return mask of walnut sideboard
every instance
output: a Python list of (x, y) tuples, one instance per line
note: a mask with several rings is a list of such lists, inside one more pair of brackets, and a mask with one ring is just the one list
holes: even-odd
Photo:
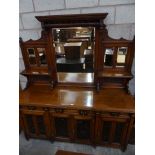
[[(92, 14), (61, 15), (47, 16), (36, 16), (37, 20), (41, 23), (42, 29), (41, 38), (37, 40), (30, 39), (24, 42), (20, 37), (20, 45), (23, 57), (25, 69), (20, 73), (27, 78), (27, 84), (25, 89), (20, 91), (19, 101), (20, 105), (20, 127), (24, 132), (27, 139), (32, 138), (42, 138), (52, 141), (56, 140), (88, 144), (95, 146), (99, 145), (119, 148), (124, 151), (130, 141), (132, 133), (134, 130), (134, 98), (128, 92), (128, 83), (133, 77), (131, 72), (131, 68), (134, 56), (134, 40), (127, 40), (122, 38), (118, 39), (114, 39), (108, 36), (108, 32), (104, 23), (104, 19), (107, 17), (108, 13), (96, 13)], [(67, 62), (67, 66), (58, 63), (62, 59)], [(80, 47), (73, 46), (73, 42), (80, 42)], [(84, 60), (79, 65), (79, 60)], [(66, 48), (66, 44), (71, 45)], [(74, 61), (75, 64), (70, 63)]]
[(74, 88), (58, 87), (53, 90), (48, 86), (31, 86), (27, 90), (20, 92), (20, 123), (21, 127), (24, 131), (25, 135), (27, 139), (32, 138), (39, 138), (48, 139), (52, 141), (56, 140), (72, 142), (88, 144), (95, 145), (93, 146), (100, 145), (121, 148), (122, 150), (126, 149), (134, 123), (134, 101), (133, 97), (129, 95), (121, 89), (106, 89), (96, 92), (96, 90), (83, 88)]

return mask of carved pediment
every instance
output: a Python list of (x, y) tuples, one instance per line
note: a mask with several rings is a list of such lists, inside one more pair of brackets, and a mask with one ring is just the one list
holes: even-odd
[(83, 27), (87, 26), (91, 26), (96, 27), (105, 25), (103, 23), (103, 21), (106, 17), (108, 14), (109, 13), (95, 13), (93, 14), (84, 14), (68, 15), (63, 15), (41, 16), (36, 16), (37, 20), (41, 22), (42, 26), (42, 28), (47, 28), (64, 27), (68, 27), (83, 26)]

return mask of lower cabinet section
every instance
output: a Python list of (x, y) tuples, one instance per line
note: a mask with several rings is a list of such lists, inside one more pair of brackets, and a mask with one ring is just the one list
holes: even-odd
[[(100, 145), (119, 148), (125, 150), (132, 132), (133, 122), (133, 118), (131, 119), (130, 114), (117, 113), (109, 112), (99, 112), (88, 110), (73, 110), (58, 108), (31, 108), (27, 107), (25, 108), (21, 108), (20, 111), (21, 121), (23, 121), (23, 129), (25, 133), (26, 138), (42, 138), (52, 140), (56, 140), (73, 142), (80, 143), (95, 145)], [(132, 120), (132, 124), (131, 121)]]
[(54, 109), (53, 111), (53, 109), (50, 111), (51, 127), (53, 130), (53, 137), (57, 140), (69, 141), (73, 142), (82, 143), (88, 143), (88, 144), (92, 143), (92, 142), (94, 135), (94, 117), (92, 114), (88, 114), (91, 112), (84, 110), (72, 110), (72, 111), (61, 109), (62, 110)]

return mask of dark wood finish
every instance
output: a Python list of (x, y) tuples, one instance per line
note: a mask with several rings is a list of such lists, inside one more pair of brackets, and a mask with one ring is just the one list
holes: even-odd
[[(73, 142), (96, 145), (101, 145), (120, 148), (125, 151), (126, 146), (130, 137), (133, 124), (132, 117), (134, 113), (134, 98), (125, 92), (121, 89), (106, 89), (102, 90), (98, 93), (92, 89), (87, 90), (87, 88), (69, 88), (65, 87), (55, 88), (52, 92), (49, 87), (45, 85), (41, 85), (35, 86), (32, 85), (26, 90), (20, 93), (20, 109), (24, 123), (24, 130), (27, 137), (49, 138), (62, 141), (66, 141)], [(37, 130), (33, 133), (28, 130), (28, 126), (26, 120), (26, 115), (31, 115), (33, 119), (36, 119), (36, 116), (41, 115), (47, 122), (48, 132), (42, 137), (39, 133), (35, 120), (32, 121), (34, 126)], [(109, 129), (108, 143), (105, 143), (101, 137), (103, 137), (103, 128), (105, 122), (109, 122), (112, 125)], [(119, 127), (116, 133), (116, 129), (120, 122), (123, 128), (119, 130)], [(114, 141), (117, 135), (120, 135), (120, 140), (116, 142)], [(60, 130), (63, 126), (64, 131)], [(78, 136), (82, 134), (82, 137)], [(56, 125), (56, 120), (57, 122), (58, 125)]]
[[(96, 131), (97, 143), (102, 145), (105, 146), (121, 147), (122, 150), (124, 150), (126, 137), (128, 126), (130, 121), (130, 117), (129, 114), (123, 113), (117, 113), (111, 112), (113, 113), (107, 113), (103, 112), (96, 116)], [(121, 129), (119, 129), (120, 127), (121, 125)], [(109, 125), (109, 128), (108, 126), (106, 125)], [(106, 128), (108, 127), (108, 129)], [(108, 131), (108, 134), (107, 132)]]
[[(52, 66), (51, 63), (50, 50), (47, 37), (47, 33), (44, 31), (42, 31), (42, 37), (38, 40), (31, 40), (31, 39), (25, 42), (20, 38), (20, 44), (22, 52), (24, 62), (25, 66), (25, 70), (22, 72), (20, 73), (25, 76), (26, 76), (28, 80), (27, 87), (32, 84), (34, 83), (38, 83), (42, 82), (46, 84), (50, 84), (52, 88), (54, 85), (54, 81), (53, 72), (51, 66)], [(47, 62), (47, 65), (40, 66), (42, 65), (39, 62), (39, 55), (37, 49), (38, 48), (43, 48), (45, 49), (45, 53), (46, 57), (45, 58)], [(30, 49), (34, 49), (34, 51), (36, 59), (36, 65), (31, 65), (29, 60), (29, 56), (27, 50)]]
[(69, 27), (74, 27), (81, 26), (85, 27), (90, 26), (102, 26), (103, 24), (103, 20), (107, 15), (107, 13), (98, 13), (96, 14), (83, 14), (69, 15), (65, 15), (61, 16), (63, 15), (46, 16), (36, 16), (37, 19), (41, 22), (43, 30), (45, 28), (46, 28)]
[(99, 93), (94, 90), (93, 88), (89, 88), (71, 87), (57, 87), (51, 91), (51, 90), (48, 86), (44, 85), (33, 85), (29, 87), (29, 89), (24, 91), (20, 93), (20, 105), (27, 105), (40, 106), (47, 107), (47, 106), (51, 107), (56, 107), (78, 109), (82, 108), (83, 109), (100, 110), (113, 112), (117, 112), (134, 113), (134, 98), (125, 92), (121, 89), (112, 89), (108, 88), (100, 91)]
[[(77, 153), (77, 152), (70, 152), (70, 151), (58, 150), (55, 155), (88, 155), (89, 154)], [(90, 155), (90, 154), (89, 155)]]
[[(127, 134), (126, 143), (126, 144), (130, 143), (130, 144), (134, 144), (135, 142), (135, 115), (133, 114), (132, 113), (129, 126)], [(126, 146), (128, 145), (124, 145)], [(124, 149), (125, 149), (125, 148), (124, 147)]]
[[(131, 67), (134, 55), (134, 40), (126, 40), (122, 38), (118, 39), (113, 39), (108, 36), (108, 32), (105, 25), (104, 26), (103, 21), (107, 15), (107, 13), (102, 14), (67, 15), (49, 16), (41, 16), (35, 17), (41, 22), (43, 30), (42, 33), (41, 38), (37, 40), (30, 40), (23, 42), (20, 38), (20, 44), (23, 56), (25, 66), (25, 70), (20, 73), (28, 78), (27, 89), (20, 91), (19, 101), (20, 103), (20, 123), (27, 139), (32, 138), (42, 138), (52, 140), (56, 140), (65, 141), (95, 145), (101, 145), (112, 147), (120, 148), (124, 151), (126, 149), (127, 145), (131, 138), (133, 127), (134, 129), (134, 98), (129, 94), (124, 91), (124, 87), (127, 91), (127, 86), (129, 81), (132, 77), (131, 71)], [(73, 83), (75, 82), (59, 84), (57, 75), (56, 60), (57, 55), (53, 46), (54, 41), (53, 39), (52, 32), (53, 28), (70, 27), (76, 27), (74, 26), (83, 27), (94, 27), (95, 35), (92, 40), (94, 41), (95, 45), (93, 48), (93, 60), (91, 59), (94, 63), (94, 81), (88, 84), (84, 83)], [(117, 52), (120, 47), (127, 47), (127, 54), (126, 52), (124, 62), (117, 62)], [(106, 58), (105, 53), (107, 48), (113, 48), (113, 55), (109, 57), (110, 62), (106, 63), (111, 67), (106, 66), (104, 60)], [(38, 48), (45, 48), (45, 57), (42, 57), (38, 52)], [(41, 58), (46, 58), (47, 65), (41, 65)], [(93, 90), (95, 86), (100, 91)], [(28, 55), (27, 48), (31, 48)]]
[(22, 119), (21, 114), (19, 111), (19, 130), (20, 134), (21, 132), (24, 128)]
[[(134, 55), (134, 52), (135, 40), (127, 40), (122, 38), (118, 39), (113, 39), (108, 36), (108, 34), (107, 30), (103, 27), (99, 30), (100, 34), (99, 49), (98, 51), (100, 51), (99, 57), (97, 58), (98, 62), (98, 67), (97, 65), (98, 71), (96, 76), (99, 78), (97, 78), (96, 87), (100, 88), (103, 87), (124, 88), (127, 90), (128, 90), (127, 85), (129, 81), (130, 80), (132, 79), (131, 68)], [(127, 51), (124, 67), (120, 67), (116, 66), (117, 56), (117, 52), (119, 47), (127, 47)], [(105, 54), (105, 50), (108, 48), (113, 48), (114, 50), (113, 58), (111, 67), (106, 67), (104, 64)]]
[[(23, 120), (24, 127), (25, 133), (28, 138), (30, 137), (37, 138), (42, 138), (49, 139), (51, 138), (50, 133), (51, 135), (50, 130), (51, 132), (50, 127), (50, 123), (48, 113), (44, 110), (45, 111), (41, 110), (35, 110), (37, 109), (33, 106), (28, 106), (27, 109), (21, 109), (21, 113)], [(40, 119), (42, 120), (39, 120)]]
[(79, 143), (89, 144), (93, 144), (94, 136), (94, 127), (95, 123), (94, 125), (95, 120), (93, 112), (88, 111), (84, 110), (79, 110), (79, 115), (75, 116), (74, 117), (74, 140)]
[(72, 125), (72, 120), (69, 114), (61, 108), (53, 108), (55, 109), (51, 109), (50, 115), (52, 123), (53, 133), (54, 138), (55, 136), (55, 140), (67, 141), (71, 141), (73, 139), (72, 128), (71, 123)]
[[(26, 69), (27, 70), (31, 69), (37, 72), (40, 70), (46, 71), (49, 75), (49, 79), (43, 80), (49, 82), (47, 83), (51, 83), (52, 87), (56, 84), (58, 80), (57, 78), (56, 59), (56, 55), (54, 47), (52, 46), (54, 42), (53, 40), (52, 31), (53, 28), (70, 27), (80, 26), (89, 27), (95, 27), (95, 40), (94, 38), (95, 46), (93, 54), (94, 56), (94, 85), (98, 90), (103, 87), (104, 88), (108, 87), (117, 88), (124, 88), (128, 91), (128, 81), (132, 79), (131, 69), (134, 53), (134, 41), (128, 40), (122, 38), (118, 39), (113, 39), (109, 37), (107, 32), (106, 27), (103, 23), (103, 21), (107, 15), (107, 13), (99, 13), (98, 14), (94, 14), (72, 15), (67, 15), (61, 16), (63, 15), (47, 16), (39, 16), (35, 17), (41, 22), (43, 30), (41, 39), (35, 41), (31, 40), (26, 42), (20, 41), (23, 56)], [(27, 53), (25, 48), (34, 48), (36, 52), (36, 47), (40, 47), (45, 47), (47, 57), (48, 67), (42, 67), (30, 66), (29, 63)], [(127, 47), (127, 52), (124, 67), (117, 67), (116, 64), (117, 54), (117, 50), (121, 47)], [(113, 48), (114, 50), (113, 58), (112, 63), (112, 67), (105, 67), (104, 62), (105, 56), (104, 56), (106, 48)], [(120, 74), (123, 76), (101, 76), (107, 74)], [(28, 85), (32, 81), (37, 81), (35, 80), (30, 80), (33, 75), (28, 77)], [(37, 63), (38, 65), (38, 57), (36, 53)], [(85, 66), (89, 66), (88, 62)], [(38, 78), (42, 78), (39, 75)], [(125, 75), (128, 74), (128, 76)]]

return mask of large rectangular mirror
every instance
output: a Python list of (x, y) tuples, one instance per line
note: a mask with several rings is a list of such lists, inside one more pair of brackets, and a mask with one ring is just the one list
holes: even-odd
[(53, 45), (55, 49), (56, 59), (58, 82), (62, 82), (81, 83), (93, 83), (94, 77), (94, 54), (95, 40), (94, 42), (95, 34), (95, 29), (92, 27), (72, 27), (68, 28), (54, 28), (52, 31), (53, 41)]

